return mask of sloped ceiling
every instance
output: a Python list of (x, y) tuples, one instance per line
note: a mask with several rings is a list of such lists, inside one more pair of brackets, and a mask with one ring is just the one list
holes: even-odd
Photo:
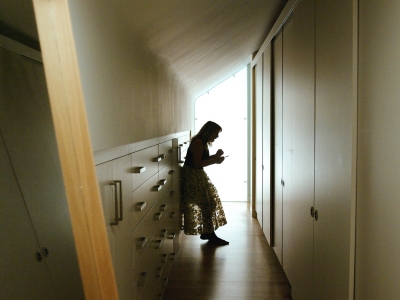
[[(144, 38), (151, 50), (166, 61), (182, 80), (194, 98), (202, 94), (247, 65), (251, 60), (251, 55), (260, 48), (269, 31), (288, 0), (130, 0), (109, 1), (114, 10), (120, 14), (119, 20), (124, 28), (131, 31), (132, 35), (139, 35)], [(17, 40), (34, 48), (39, 48), (38, 37), (32, 4), (31, 0), (0, 0), (0, 33)]]

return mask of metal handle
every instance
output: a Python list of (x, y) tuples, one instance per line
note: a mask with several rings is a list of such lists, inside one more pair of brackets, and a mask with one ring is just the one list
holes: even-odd
[(285, 182), (282, 178), (281, 180), (281, 184), (283, 188), (285, 186)]
[(161, 229), (160, 237), (166, 237), (167, 233), (167, 229), (163, 229), (162, 231)]
[(166, 155), (167, 154), (160, 154), (159, 157), (160, 158), (162, 159), (160, 160), (165, 159)]
[(167, 204), (164, 204), (160, 206), (160, 211), (165, 211), (166, 210)]
[(42, 250), (43, 255), (46, 257), (50, 256), (49, 255), (49, 252), (47, 248), (45, 247), (43, 247)]
[(166, 263), (168, 258), (168, 254), (162, 254), (161, 257), (161, 261), (162, 263)]
[(311, 217), (314, 217), (314, 207), (311, 207), (310, 211)]
[(157, 185), (155, 186), (154, 187), (155, 192), (156, 191), (160, 191), (162, 189), (162, 185)]
[(139, 202), (136, 206), (136, 211), (143, 211), (143, 210), (146, 206), (146, 202)]
[(37, 261), (40, 262), (43, 260), (42, 254), (40, 252), (36, 252), (35, 255)]
[(136, 245), (136, 249), (143, 249), (145, 245), (147, 242), (147, 237), (142, 237)]
[(170, 239), (175, 239), (176, 235), (176, 233), (172, 233), (167, 237)]
[(156, 277), (161, 277), (161, 275), (163, 271), (163, 267), (159, 267), (157, 268)]
[(139, 275), (141, 276), (138, 281), (137, 284), (137, 286), (142, 286), (144, 285), (147, 274), (147, 272), (143, 272)]
[(153, 162), (160, 162), (162, 159), (160, 156), (155, 158), (154, 157)]
[(146, 171), (146, 167), (138, 167), (134, 168), (134, 173), (142, 173)]
[(167, 183), (167, 179), (163, 179), (159, 180), (159, 181), (161, 185), (165, 185)]
[(118, 206), (117, 185), (115, 182), (108, 184), (114, 186), (114, 200), (115, 206), (114, 211), (115, 209), (115, 214), (114, 221), (110, 222), (110, 225), (118, 225), (118, 219), (119, 221), (118, 214)]
[(171, 218), (175, 218), (176, 213), (175, 212), (171, 212), (170, 217)]
[(157, 240), (155, 244), (155, 249), (160, 249), (162, 247), (163, 241), (164, 240)]
[(162, 213), (160, 212), (158, 213), (156, 213), (154, 217), (155, 220), (160, 220), (162, 216)]
[(317, 222), (318, 220), (318, 210), (315, 210), (314, 217)]

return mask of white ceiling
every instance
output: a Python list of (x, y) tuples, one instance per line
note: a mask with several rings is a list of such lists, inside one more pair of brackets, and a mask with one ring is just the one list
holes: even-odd
[[(110, 5), (118, 5), (119, 18), (121, 25), (131, 31), (133, 35), (139, 35), (145, 39), (152, 51), (167, 61), (188, 88), (190, 93), (196, 98), (244, 67), (251, 61), (251, 55), (259, 49), (288, 0), (130, 0), (110, 1)], [(38, 38), (31, 0), (0, 0), (0, 34), (9, 36), (33, 47), (38, 47)]]

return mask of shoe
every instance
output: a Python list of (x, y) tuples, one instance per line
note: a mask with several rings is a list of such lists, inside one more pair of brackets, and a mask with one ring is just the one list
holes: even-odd
[(206, 234), (202, 234), (200, 235), (200, 239), (204, 240), (208, 240), (212, 238), (213, 236), (213, 234), (211, 233), (204, 233)]
[(229, 242), (220, 238), (215, 235), (214, 237), (210, 238), (208, 243), (213, 245), (217, 245), (221, 246), (225, 245), (229, 245)]

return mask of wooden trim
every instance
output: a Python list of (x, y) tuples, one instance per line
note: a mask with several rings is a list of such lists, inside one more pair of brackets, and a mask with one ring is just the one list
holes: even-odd
[(39, 62), (43, 62), (42, 61), (41, 53), (38, 51), (29, 47), (9, 38), (2, 35), (0, 35), (0, 47), (6, 49), (24, 56)]
[(62, 170), (80, 269), (84, 291), (86, 299), (118, 299), (118, 295), (106, 230), (101, 201), (95, 169), (80, 78), (72, 30), (71, 20), (67, 0), (33, 0), (38, 29), (50, 101)]
[(263, 43), (259, 50), (253, 59), (251, 63), (251, 67), (254, 67), (255, 65), (261, 57), (263, 53), (269, 45), (275, 36), (279, 31), (293, 11), (299, 0), (289, 0), (282, 11), (274, 25), (267, 36), (267, 37)]

